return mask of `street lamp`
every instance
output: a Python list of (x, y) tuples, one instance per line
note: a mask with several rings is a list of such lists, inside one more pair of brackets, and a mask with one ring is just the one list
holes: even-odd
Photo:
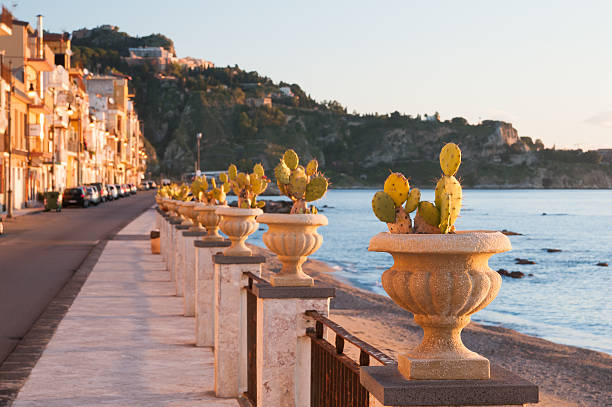
[(197, 154), (196, 171), (196, 175), (199, 176), (200, 176), (201, 172), (200, 165), (200, 142), (202, 138), (202, 133), (198, 133), (196, 134), (197, 146)]

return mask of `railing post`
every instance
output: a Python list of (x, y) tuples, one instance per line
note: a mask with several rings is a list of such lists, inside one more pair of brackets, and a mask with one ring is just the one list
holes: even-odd
[(206, 235), (206, 231), (191, 231), (187, 230), (182, 232), (183, 240), (183, 280), (184, 284), (183, 288), (184, 294), (184, 316), (195, 316), (196, 300), (196, 278), (195, 255), (195, 250), (194, 243), (198, 238)]
[(214, 266), (212, 257), (223, 248), (230, 245), (230, 240), (214, 241), (195, 240), (193, 243), (195, 255), (194, 267), (196, 272), (195, 317), (196, 321), (195, 328), (196, 346), (202, 347), (207, 346), (213, 347), (214, 342)]
[(216, 397), (238, 397), (246, 390), (247, 380), (246, 331), (246, 293), (245, 288), (248, 284), (248, 278), (244, 274), (249, 272), (259, 276), (261, 272), (261, 264), (265, 262), (265, 256), (226, 256), (217, 253), (213, 256), (214, 268), (214, 328), (215, 382), (214, 386)]
[(315, 327), (314, 321), (303, 313), (308, 310), (316, 310), (323, 315), (328, 315), (330, 299), (335, 295), (335, 289), (328, 287), (281, 287), (258, 283), (254, 287), (253, 291), (257, 298), (257, 406), (296, 406), (305, 407), (310, 406), (311, 358), (310, 338), (306, 335), (306, 331)]

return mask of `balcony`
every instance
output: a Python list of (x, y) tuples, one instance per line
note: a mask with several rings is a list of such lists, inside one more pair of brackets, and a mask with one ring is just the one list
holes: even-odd
[(36, 137), (40, 139), (41, 141), (44, 137), (44, 129), (42, 125), (40, 124), (29, 124), (28, 131), (28, 136), (31, 137)]
[(45, 45), (43, 51), (43, 58), (26, 58), (27, 65), (31, 67), (35, 70), (39, 72), (46, 71), (44, 72), (49, 72), (53, 71), (55, 67), (55, 63), (54, 54), (49, 47)]

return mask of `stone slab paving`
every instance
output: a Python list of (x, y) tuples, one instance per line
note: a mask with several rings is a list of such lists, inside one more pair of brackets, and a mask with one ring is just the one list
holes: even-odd
[[(213, 391), (214, 369), (214, 356), (211, 348), (194, 347), (195, 319), (182, 316), (183, 306), (182, 299), (175, 296), (175, 289), (159, 255), (150, 255), (149, 240), (110, 240), (77, 298), (61, 323), (13, 405), (20, 407), (31, 406), (60, 407), (81, 406), (239, 406), (238, 400), (216, 398)], [(130, 235), (147, 235), (155, 224), (155, 211), (147, 211), (119, 233)]]

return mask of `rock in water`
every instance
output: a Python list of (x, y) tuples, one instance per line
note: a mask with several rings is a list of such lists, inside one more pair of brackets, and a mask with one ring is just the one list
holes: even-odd
[(516, 264), (525, 265), (531, 265), (536, 264), (535, 262), (527, 259), (517, 258), (515, 258)]

